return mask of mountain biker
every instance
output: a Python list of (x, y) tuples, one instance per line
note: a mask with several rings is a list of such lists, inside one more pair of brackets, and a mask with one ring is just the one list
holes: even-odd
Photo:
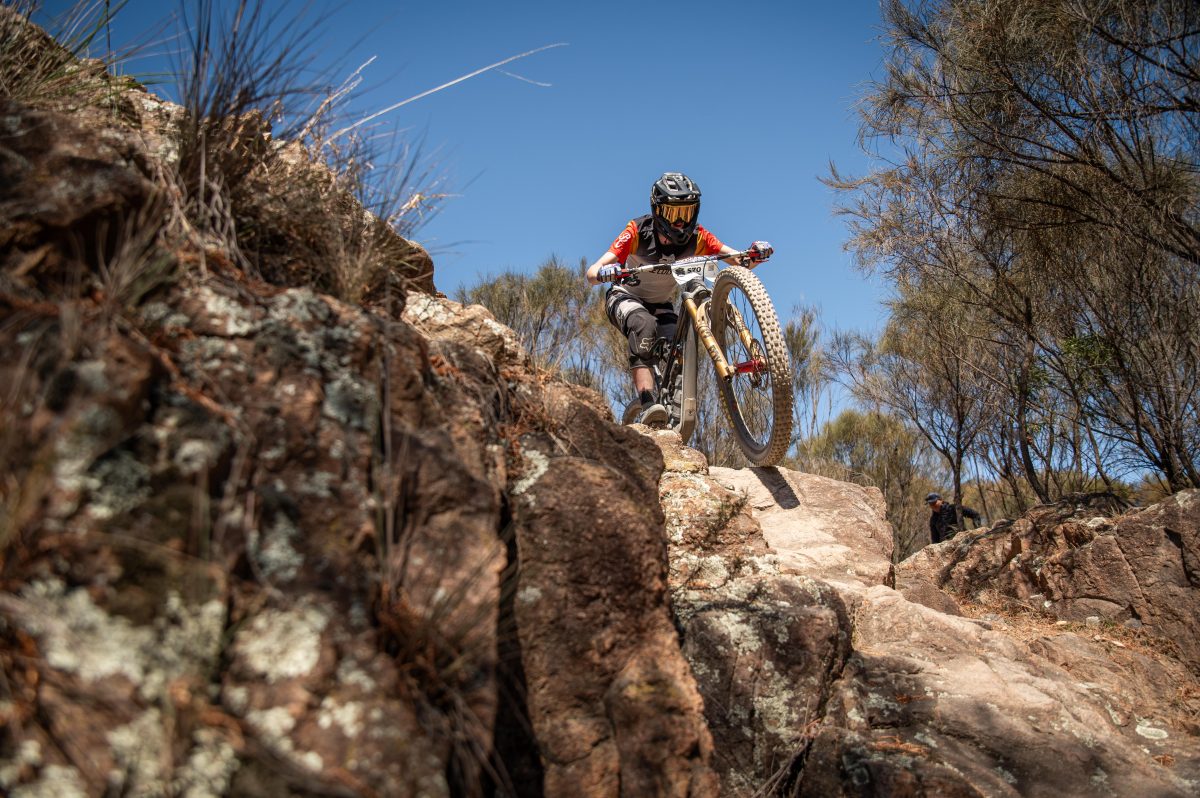
[[(625, 267), (674, 262), (677, 258), (711, 254), (732, 255), (738, 254), (698, 223), (701, 191), (684, 173), (666, 172), (652, 185), (650, 197), (651, 213), (631, 220), (601, 257), (587, 269), (586, 278), (590, 285), (616, 281)], [(669, 415), (655, 394), (652, 351), (657, 338), (673, 338), (678, 319), (672, 303), (677, 285), (671, 275), (648, 272), (641, 274), (637, 285), (610, 285), (606, 295), (606, 315), (627, 339), (632, 379), (642, 407), (637, 422), (645, 424), (665, 424)], [(766, 241), (755, 241), (741, 261), (755, 264), (766, 260), (774, 251)]]

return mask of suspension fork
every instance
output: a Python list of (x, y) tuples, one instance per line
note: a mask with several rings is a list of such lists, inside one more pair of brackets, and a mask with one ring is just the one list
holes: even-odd
[(730, 304), (727, 309), (729, 317), (740, 338), (745, 350), (748, 354), (753, 355), (755, 351), (755, 341), (744, 320), (737, 308)]
[(737, 370), (728, 363), (722, 353), (709, 324), (708, 317), (710, 302), (710, 297), (704, 296), (698, 304), (692, 296), (685, 295), (682, 301), (697, 333), (699, 341), (708, 353), (719, 377), (728, 382)]

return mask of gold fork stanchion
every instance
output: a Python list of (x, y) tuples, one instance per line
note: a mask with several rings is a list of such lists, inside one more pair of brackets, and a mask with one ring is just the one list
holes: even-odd
[(708, 304), (707, 298), (699, 307), (691, 297), (684, 297), (684, 305), (691, 319), (700, 341), (708, 353), (713, 362), (717, 374), (723, 379), (728, 381), (732, 377), (734, 370), (723, 355), (713, 334), (707, 318)]

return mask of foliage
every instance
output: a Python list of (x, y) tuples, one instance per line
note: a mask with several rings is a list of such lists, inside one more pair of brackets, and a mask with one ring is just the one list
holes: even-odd
[(580, 371), (587, 371), (580, 360), (588, 355), (580, 347), (571, 345), (591, 320), (588, 313), (592, 294), (580, 269), (570, 269), (555, 257), (551, 257), (530, 275), (510, 271), (486, 277), (470, 288), (460, 286), (455, 297), (463, 303), (484, 305), (500, 323), (512, 329), (538, 366), (548, 369), (561, 369), (569, 365)]
[(800, 438), (816, 434), (818, 417), (822, 398), (826, 394), (829, 379), (826, 370), (827, 360), (821, 344), (818, 310), (811, 306), (797, 306), (792, 309), (791, 318), (784, 324), (783, 335), (789, 353), (794, 395), (796, 399), (794, 407), (794, 425), (795, 435)]
[[(1007, 502), (1047, 501), (1097, 483), (1112, 491), (1123, 478), (1150, 471), (1173, 489), (1200, 486), (1200, 362), (1198, 344), (1200, 284), (1200, 119), (1193, 99), (1200, 81), (1200, 9), (1180, 0), (981, 0), (902, 3), (892, 0), (884, 5), (889, 50), (883, 79), (869, 88), (863, 105), (862, 142), (876, 155), (874, 171), (855, 179), (833, 172), (827, 181), (847, 197), (842, 211), (851, 218), (852, 246), (863, 267), (882, 271), (896, 287), (893, 321), (879, 348), (888, 349), (898, 325), (923, 338), (919, 356), (868, 359), (869, 346), (844, 347), (843, 374), (873, 372), (898, 387), (916, 419), (947, 401), (977, 405), (976, 426), (964, 415), (954, 447), (938, 446), (954, 469), (969, 461), (984, 467), (990, 482), (1007, 485)], [(980, 374), (965, 381), (933, 380), (933, 367), (949, 377), (953, 361)]]
[[(966, 459), (980, 433), (993, 417), (996, 409), (991, 399), (992, 377), (981, 367), (978, 341), (967, 328), (951, 323), (945, 311), (953, 299), (941, 293), (926, 293), (895, 304), (890, 322), (878, 342), (855, 334), (839, 334), (830, 355), (832, 365), (855, 397), (867, 407), (882, 408), (897, 415), (906, 425), (920, 433), (931, 448), (942, 456), (952, 481), (955, 502), (961, 499), (962, 477)], [(970, 320), (960, 317), (953, 320), (965, 325)]]
[(188, 46), (179, 77), (184, 115), (179, 128), (178, 180), (187, 226), (202, 240), (219, 242), (246, 269), (275, 283), (309, 285), (348, 301), (390, 301), (408, 281), (430, 278), (428, 259), (402, 238), (429, 218), (445, 195), (436, 189), (442, 181), (424, 161), (418, 148), (370, 129), (333, 133), (345, 103), (362, 78), (358, 70), (339, 87), (310, 78), (308, 57), (319, 25), (305, 22), (290, 4), (270, 5), (244, 0), (220, 10), (214, 0), (199, 0), (195, 19), (183, 19)]

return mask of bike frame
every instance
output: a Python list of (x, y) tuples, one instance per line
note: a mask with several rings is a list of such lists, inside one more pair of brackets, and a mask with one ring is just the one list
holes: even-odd
[[(679, 286), (680, 296), (676, 309), (679, 320), (675, 336), (664, 353), (660, 353), (659, 366), (654, 369), (662, 398), (678, 402), (679, 416), (672, 419), (672, 426), (677, 426), (684, 441), (688, 440), (695, 423), (697, 406), (695, 364), (686, 363), (687, 337), (694, 333), (698, 343), (707, 353), (719, 378), (728, 382), (737, 374), (761, 374), (765, 369), (765, 362), (761, 357), (742, 363), (729, 363), (723, 354), (711, 329), (709, 314), (712, 286), (720, 269), (718, 262), (731, 259), (740, 259), (751, 269), (762, 263), (748, 260), (749, 250), (721, 255), (696, 256), (664, 264), (649, 264), (620, 272), (616, 283), (636, 284), (640, 273), (669, 271)], [(753, 337), (737, 310), (730, 307), (732, 324), (748, 351), (754, 348)], [(667, 344), (666, 339), (660, 339), (657, 346)], [(672, 396), (677, 389), (683, 394), (678, 397)], [(682, 383), (678, 389), (674, 386), (677, 379)]]

